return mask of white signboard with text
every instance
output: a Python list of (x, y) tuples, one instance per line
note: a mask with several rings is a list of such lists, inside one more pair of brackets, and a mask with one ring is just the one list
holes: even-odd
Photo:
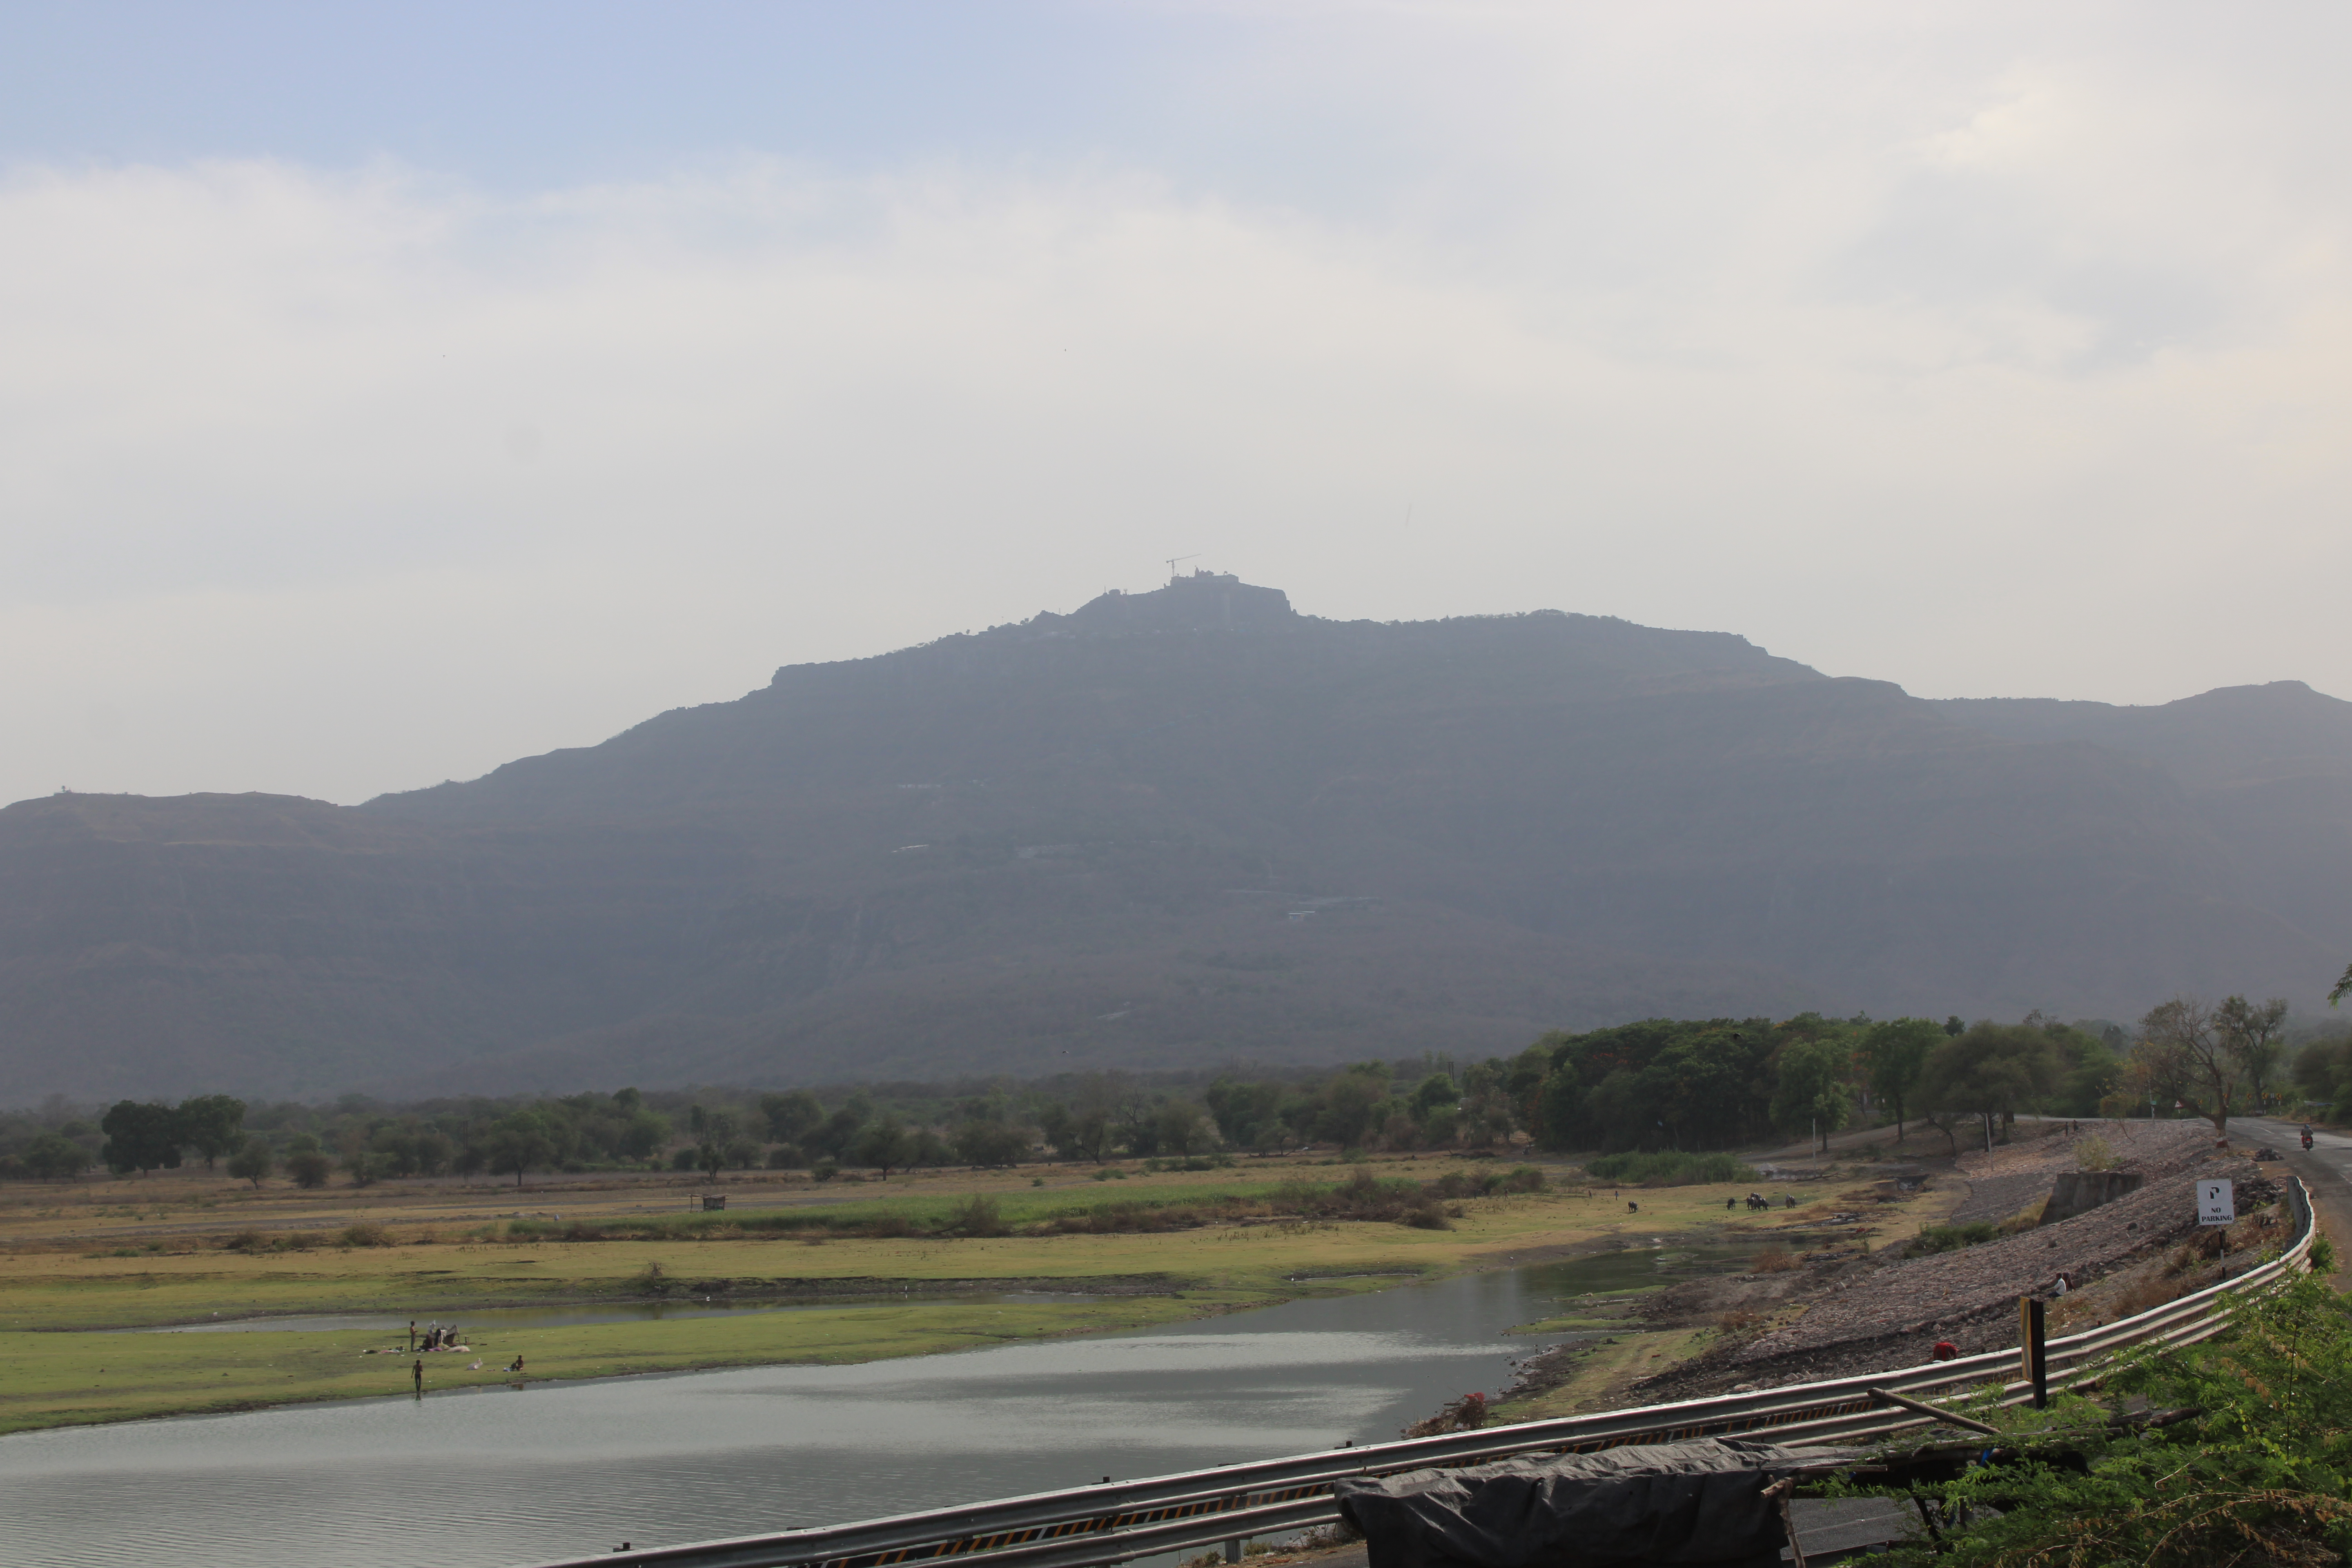
[(2235, 1219), (2233, 1184), (2231, 1180), (2201, 1180), (2197, 1184), (2199, 1224), (2228, 1226)]

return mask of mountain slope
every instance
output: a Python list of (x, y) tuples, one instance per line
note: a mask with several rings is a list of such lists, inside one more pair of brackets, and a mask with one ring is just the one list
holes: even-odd
[(698, 1080), (761, 1081), (1245, 1057), (1279, 1061), (1512, 1047), (1541, 1030), (1647, 1015), (1862, 1008), (2015, 1016), (2032, 1007), (2128, 1016), (2179, 987), (2317, 997), (2352, 948), (2352, 914), (2309, 868), (2352, 851), (2352, 707), (2297, 688), (2216, 692), (2164, 709), (1921, 702), (1882, 682), (1830, 679), (1732, 637), (1554, 614), (1381, 626), (1297, 616), (1279, 592), (1204, 576), (870, 659), (787, 668), (743, 700), (663, 714), (603, 744), (518, 761), (478, 779), (342, 808), (276, 797), (52, 797), (0, 810), (0, 1056), (19, 1092), (320, 1091), (356, 1083), (516, 1088)]

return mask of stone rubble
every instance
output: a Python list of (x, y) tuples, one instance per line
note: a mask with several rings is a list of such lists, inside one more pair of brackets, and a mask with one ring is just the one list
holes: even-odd
[(1948, 1223), (1999, 1222), (2047, 1197), (2056, 1174), (2076, 1169), (2075, 1145), (2093, 1135), (2107, 1142), (2123, 1169), (2145, 1173), (2151, 1180), (2179, 1171), (2212, 1150), (2214, 1139), (2210, 1123), (2199, 1121), (2147, 1122), (2084, 1121), (2078, 1136), (2051, 1135), (2022, 1144), (1964, 1153), (1957, 1163), (1970, 1190), (1968, 1198), (1955, 1209)]

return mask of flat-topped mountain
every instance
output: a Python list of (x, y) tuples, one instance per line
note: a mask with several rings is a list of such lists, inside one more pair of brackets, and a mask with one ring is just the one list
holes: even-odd
[(1208, 574), (868, 659), (788, 668), (740, 700), (664, 713), (602, 744), (516, 761), (479, 779), (341, 807), (281, 796), (55, 796), (0, 809), (0, 1058), (15, 1097), (215, 1089), (307, 1094), (361, 1085), (496, 1089), (695, 1081), (759, 1082), (1228, 1060), (1300, 1061), (1512, 1048), (1541, 1031), (1649, 1015), (1799, 1010), (2131, 1016), (2181, 987), (2318, 999), (2352, 947), (2352, 707), (2294, 683), (2217, 691), (2151, 710), (2064, 702), (1926, 702), (1879, 681), (1831, 679), (1732, 637), (1553, 613), (1395, 625), (1298, 616), (1281, 592)]

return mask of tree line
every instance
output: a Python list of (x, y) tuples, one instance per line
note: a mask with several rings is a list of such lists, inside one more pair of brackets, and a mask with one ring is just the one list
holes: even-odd
[(391, 1105), (352, 1095), (323, 1107), (289, 1102), (257, 1106), (217, 1093), (171, 1103), (127, 1100), (89, 1114), (55, 1100), (39, 1111), (0, 1112), (0, 1174), (60, 1180), (102, 1166), (121, 1173), (175, 1168), (192, 1155), (257, 1184), (278, 1174), (305, 1186), (413, 1177), (656, 1168), (716, 1173), (758, 1166), (831, 1178), (846, 1168), (999, 1167), (1043, 1157), (1098, 1164), (1123, 1159), (1197, 1159), (1237, 1151), (1487, 1149), (1527, 1143), (1559, 1152), (1710, 1152), (1873, 1124), (1927, 1122), (1951, 1143), (1988, 1137), (2022, 1110), (2083, 1118), (2148, 1110), (2223, 1117), (2264, 1105), (2292, 1086), (2352, 1104), (2352, 1040), (2320, 1040), (2288, 1065), (2285, 1004), (2231, 997), (2213, 1006), (2180, 997), (2151, 1010), (2134, 1029), (2031, 1016), (2017, 1024), (1917, 1018), (1651, 1019), (1588, 1032), (1548, 1034), (1517, 1054), (1460, 1063), (1443, 1054), (1314, 1071), (1064, 1075), (1048, 1079), (770, 1090), (637, 1090), (511, 1099), (472, 1097)]

